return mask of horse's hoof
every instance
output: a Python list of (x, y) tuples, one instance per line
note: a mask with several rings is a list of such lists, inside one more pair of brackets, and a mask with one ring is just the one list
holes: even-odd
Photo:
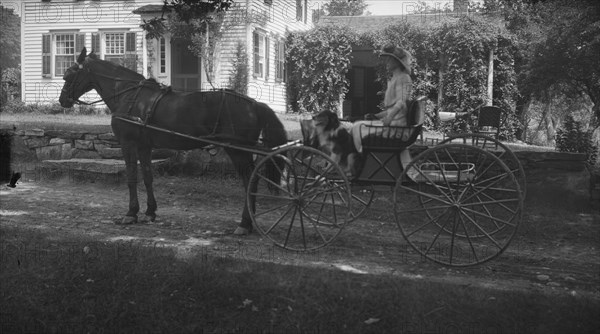
[(123, 225), (127, 225), (136, 224), (137, 222), (137, 216), (125, 216), (122, 220), (120, 224)]
[(141, 219), (141, 222), (144, 223), (154, 222), (156, 218), (156, 215), (149, 215), (145, 214)]
[(251, 232), (251, 230), (240, 226), (239, 225), (233, 233), (235, 235), (242, 236), (249, 235)]

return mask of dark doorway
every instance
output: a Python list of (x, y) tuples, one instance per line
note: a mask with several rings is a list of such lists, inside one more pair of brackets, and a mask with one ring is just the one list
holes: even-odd
[(171, 84), (173, 89), (176, 90), (189, 92), (201, 90), (201, 58), (195, 56), (188, 48), (190, 43), (188, 40), (180, 39), (174, 39), (171, 43)]
[(379, 111), (378, 106), (383, 97), (377, 94), (383, 89), (380, 83), (376, 81), (376, 72), (374, 67), (353, 66), (348, 73), (348, 79), (350, 83), (349, 91), (346, 95), (344, 106), (344, 117), (354, 119), (361, 118), (368, 113), (375, 113)]

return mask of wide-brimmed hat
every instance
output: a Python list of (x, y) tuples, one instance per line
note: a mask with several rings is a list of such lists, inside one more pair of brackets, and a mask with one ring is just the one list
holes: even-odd
[(380, 56), (389, 56), (395, 59), (403, 65), (406, 70), (406, 72), (411, 73), (411, 66), (412, 58), (411, 54), (407, 51), (397, 46), (385, 46), (381, 51)]

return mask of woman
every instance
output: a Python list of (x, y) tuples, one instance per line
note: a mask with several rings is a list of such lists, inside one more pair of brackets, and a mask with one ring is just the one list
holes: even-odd
[(407, 118), (408, 110), (407, 102), (411, 95), (412, 91), (412, 81), (410, 77), (412, 57), (408, 51), (396, 46), (387, 46), (382, 51), (379, 57), (384, 57), (386, 69), (391, 74), (391, 78), (388, 80), (384, 98), (384, 111), (374, 114), (368, 114), (367, 117), (377, 119), (370, 121), (362, 121), (354, 123), (351, 131), (355, 146), (358, 152), (362, 152), (362, 137), (366, 136), (366, 131), (362, 131), (362, 136), (360, 128), (365, 124), (392, 126), (408, 126), (408, 120)]

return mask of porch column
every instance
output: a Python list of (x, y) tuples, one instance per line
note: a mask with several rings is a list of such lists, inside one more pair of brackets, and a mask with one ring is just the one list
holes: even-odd
[(488, 68), (487, 90), (487, 99), (486, 103), (488, 106), (492, 106), (493, 102), (493, 74), (494, 54), (494, 50), (495, 49), (491, 48), (489, 53)]

